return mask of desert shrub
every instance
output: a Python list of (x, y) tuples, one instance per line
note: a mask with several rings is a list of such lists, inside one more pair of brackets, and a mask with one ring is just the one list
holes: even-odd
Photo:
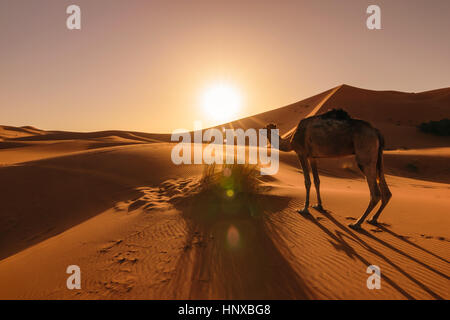
[(214, 165), (205, 165), (200, 182), (199, 190), (191, 200), (191, 208), (189, 216), (194, 219), (197, 224), (207, 225), (221, 221), (231, 219), (240, 219), (257, 218), (262, 217), (263, 210), (260, 199), (263, 189), (261, 185), (260, 175), (260, 171), (257, 166), (245, 164), (232, 164)]
[(220, 166), (213, 164), (205, 166), (202, 177), (202, 187), (203, 191), (209, 191), (227, 198), (232, 198), (241, 194), (250, 195), (259, 193), (259, 188), (261, 181), (259, 180), (260, 172), (256, 165), (242, 164), (224, 164)]
[(419, 125), (419, 129), (423, 132), (440, 136), (450, 136), (450, 119), (446, 118), (438, 121), (434, 121), (424, 122)]

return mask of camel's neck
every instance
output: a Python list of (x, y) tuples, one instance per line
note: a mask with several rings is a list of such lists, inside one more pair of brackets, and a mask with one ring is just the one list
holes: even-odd
[[(276, 140), (277, 138), (279, 142), (279, 146), (278, 149), (282, 151), (287, 152), (292, 151), (291, 140), (291, 135), (287, 136), (289, 137), (283, 138), (281, 137), (275, 133), (274, 132), (273, 136)], [(271, 132), (268, 132), (268, 139), (271, 144), (272, 144), (272, 136)]]

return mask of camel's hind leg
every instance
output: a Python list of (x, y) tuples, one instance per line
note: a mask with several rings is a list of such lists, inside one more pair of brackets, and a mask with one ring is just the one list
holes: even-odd
[(310, 189), (311, 185), (310, 175), (308, 163), (307, 158), (299, 154), (298, 153), (298, 157), (300, 161), (300, 163), (302, 167), (306, 192), (306, 198), (304, 208), (300, 210), (297, 211), (300, 213), (305, 214), (309, 214), (308, 208), (309, 206)]
[(378, 219), (381, 213), (388, 203), (392, 196), (385, 179), (382, 165), (383, 166), (382, 162), (379, 170), (378, 171), (379, 186), (381, 191), (381, 206), (371, 219), (367, 221), (369, 223), (375, 225), (378, 223)]
[(312, 172), (314, 181), (315, 189), (316, 189), (317, 201), (318, 202), (316, 206), (313, 207), (320, 211), (323, 211), (322, 202), (320, 194), (320, 182), (319, 175), (318, 173), (316, 160), (314, 158), (310, 158), (309, 162), (310, 162)]
[(362, 164), (357, 160), (359, 165), (366, 177), (370, 192), (370, 201), (368, 206), (366, 210), (363, 214), (354, 224), (350, 224), (349, 226), (354, 229), (360, 229), (361, 224), (363, 223), (365, 219), (377, 204), (380, 200), (380, 191), (377, 184), (377, 173), (376, 162), (372, 162), (369, 164)]

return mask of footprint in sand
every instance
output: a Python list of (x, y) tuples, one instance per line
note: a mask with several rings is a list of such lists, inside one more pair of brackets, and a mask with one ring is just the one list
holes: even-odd
[(135, 202), (131, 203), (128, 207), (128, 212), (130, 212), (138, 209), (145, 204), (146, 204), (146, 201), (144, 200), (136, 200)]
[(118, 203), (113, 207), (118, 211), (124, 211), (131, 212), (142, 208), (146, 211), (159, 210), (166, 210), (172, 207), (176, 203), (188, 196), (198, 191), (200, 184), (199, 178), (191, 178), (189, 179), (170, 179), (162, 183), (157, 187), (140, 187), (135, 189), (141, 193), (141, 196), (135, 199)]
[(117, 240), (112, 240), (108, 242), (109, 243), (105, 245), (100, 248), (99, 252), (101, 253), (105, 253), (109, 251), (110, 249), (119, 244), (123, 242), (122, 238)]
[(136, 264), (138, 262), (138, 258), (134, 257), (129, 257), (121, 255), (120, 255), (115, 259), (119, 264), (123, 264), (127, 263)]
[(117, 293), (125, 293), (131, 291), (134, 287), (136, 283), (136, 279), (134, 277), (130, 276), (126, 276), (124, 277), (118, 277), (108, 282), (105, 281), (104, 284), (105, 288), (110, 291)]
[(420, 235), (422, 238), (429, 239), (437, 239), (437, 240), (450, 242), (450, 240), (444, 237), (440, 236), (436, 236), (436, 237), (429, 235), (422, 234)]

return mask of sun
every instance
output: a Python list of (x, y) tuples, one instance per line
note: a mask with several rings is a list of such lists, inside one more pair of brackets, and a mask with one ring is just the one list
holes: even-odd
[(217, 121), (227, 121), (232, 119), (239, 111), (242, 105), (242, 98), (239, 91), (230, 84), (222, 83), (212, 85), (205, 90), (202, 96), (201, 104), (203, 109), (208, 116)]

